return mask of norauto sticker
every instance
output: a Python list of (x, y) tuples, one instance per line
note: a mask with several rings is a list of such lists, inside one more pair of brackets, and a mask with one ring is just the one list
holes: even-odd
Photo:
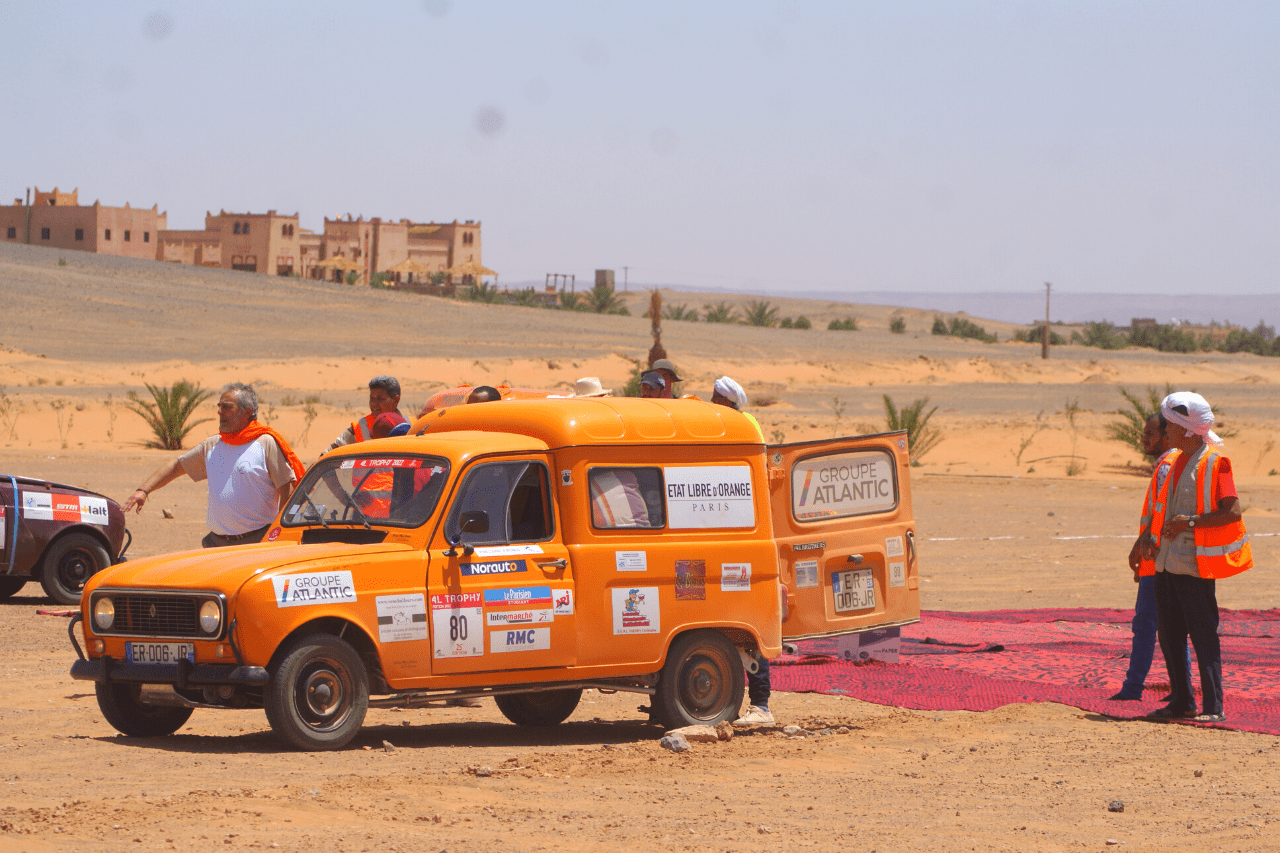
[(343, 469), (384, 468), (420, 468), (423, 460), (411, 458), (362, 458), (351, 460), (344, 460), (339, 467)]
[(516, 607), (528, 608), (541, 607), (552, 607), (552, 594), (549, 586), (494, 589), (484, 590), (484, 607), (489, 608)]
[(351, 572), (346, 570), (339, 571), (306, 573), (294, 575), (278, 576), (272, 578), (277, 606), (282, 608), (327, 603), (353, 603), (357, 601)]
[(107, 500), (102, 498), (62, 493), (22, 492), (23, 516), (33, 520), (46, 520), (87, 523), (105, 526), (109, 523)]
[(516, 560), (505, 560), (465, 563), (460, 564), (461, 574), (465, 576), (481, 576), (527, 572), (527, 562), (521, 558)]
[(675, 529), (706, 528), (734, 528), (753, 527), (755, 523), (755, 505), (750, 467), (746, 465), (728, 466), (664, 467), (669, 527)]

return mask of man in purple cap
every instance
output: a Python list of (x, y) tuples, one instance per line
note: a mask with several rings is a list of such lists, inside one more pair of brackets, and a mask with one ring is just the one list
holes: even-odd
[(685, 381), (679, 377), (672, 362), (666, 358), (655, 360), (650, 367), (650, 371), (658, 373), (663, 379), (666, 386), (663, 393), (659, 395), (662, 398), (674, 398), (674, 384)]

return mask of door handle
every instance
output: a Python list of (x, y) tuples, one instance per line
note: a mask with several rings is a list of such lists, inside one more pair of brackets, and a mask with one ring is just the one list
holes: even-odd
[(913, 530), (908, 529), (906, 532), (907, 547), (908, 553), (908, 560), (910, 564), (915, 564), (916, 560), (916, 554), (915, 535)]
[(535, 561), (539, 567), (545, 570), (550, 569), (563, 569), (567, 567), (568, 563), (566, 559), (562, 558), (558, 558), (553, 560), (542, 562)]

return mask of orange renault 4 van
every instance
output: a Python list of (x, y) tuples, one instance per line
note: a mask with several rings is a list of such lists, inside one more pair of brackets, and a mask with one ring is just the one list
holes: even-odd
[(80, 616), (86, 647), (72, 666), (73, 678), (95, 681), (100, 708), (113, 727), (128, 735), (163, 735), (177, 730), (198, 706), (261, 707), (280, 738), (301, 750), (338, 749), (355, 737), (368, 707), (404, 707), (456, 696), (493, 696), (503, 714), (520, 725), (556, 725), (571, 714), (585, 688), (650, 694), (652, 715), (668, 727), (733, 719), (741, 707), (750, 650), (775, 658), (785, 638), (827, 636), (916, 621), (919, 613), (905, 433), (766, 447), (745, 415), (700, 401), (595, 398), (506, 401), (446, 408), (419, 418), (410, 436), (356, 444), (329, 453), (309, 470), (264, 543), (140, 559), (98, 574), (87, 584)]

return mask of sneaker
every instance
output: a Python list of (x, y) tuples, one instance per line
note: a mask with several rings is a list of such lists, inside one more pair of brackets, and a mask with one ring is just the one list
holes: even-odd
[(477, 708), (482, 707), (482, 700), (477, 697), (458, 697), (445, 700), (445, 705), (454, 707), (473, 708)]
[(1183, 709), (1175, 709), (1170, 706), (1155, 710), (1147, 715), (1147, 719), (1158, 721), (1188, 719), (1196, 717), (1198, 712), (1195, 708)]
[(770, 726), (775, 725), (775, 720), (771, 712), (766, 707), (762, 707), (751, 705), (745, 714), (733, 722), (733, 726)]
[(1141, 701), (1141, 695), (1134, 695), (1127, 693), (1123, 690), (1121, 691), (1110, 697), (1109, 696), (1109, 701)]

